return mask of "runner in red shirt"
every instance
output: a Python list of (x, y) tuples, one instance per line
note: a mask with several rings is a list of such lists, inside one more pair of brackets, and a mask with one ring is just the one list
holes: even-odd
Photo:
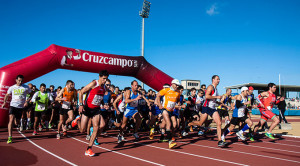
[[(267, 121), (268, 119), (272, 119), (273, 121), (267, 133), (265, 133), (266, 136), (272, 139), (275, 139), (271, 133), (274, 128), (279, 124), (279, 120), (276, 116), (272, 111), (273, 105), (276, 104), (276, 95), (274, 94), (276, 91), (276, 85), (273, 83), (269, 83), (268, 86), (269, 90), (262, 93), (258, 95), (257, 100), (259, 103), (258, 107), (261, 114), (261, 118), (259, 122), (254, 128), (254, 133), (256, 133), (258, 129), (264, 125)], [(278, 101), (277, 102), (278, 104)]]

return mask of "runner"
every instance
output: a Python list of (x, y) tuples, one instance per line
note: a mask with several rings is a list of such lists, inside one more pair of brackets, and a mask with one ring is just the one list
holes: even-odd
[[(167, 88), (162, 90), (158, 92), (156, 98), (156, 102), (159, 107), (162, 111), (162, 115), (164, 120), (166, 124), (166, 130), (167, 138), (169, 142), (169, 147), (170, 149), (175, 147), (177, 145), (176, 143), (172, 141), (171, 124), (171, 119), (174, 127), (175, 126), (177, 125), (175, 116), (174, 116), (173, 112), (176, 106), (179, 110), (180, 108), (180, 107), (175, 105), (179, 102), (180, 98), (180, 95), (178, 91), (176, 91), (178, 87), (179, 85), (180, 87), (180, 82), (176, 79), (174, 79), (170, 88)], [(161, 96), (164, 96), (164, 101), (162, 105), (160, 101)]]
[(240, 124), (240, 122), (244, 122), (246, 123), (242, 129), (238, 132), (236, 134), (238, 137), (239, 138), (244, 141), (246, 140), (246, 137), (243, 136), (243, 132), (247, 130), (248, 129), (250, 129), (253, 123), (250, 118), (249, 119), (246, 113), (245, 115), (246, 110), (248, 105), (251, 104), (251, 101), (248, 101), (248, 88), (246, 87), (242, 87), (241, 90), (241, 94), (236, 97), (235, 106), (234, 110), (233, 111), (232, 119), (231, 119), (229, 127), (225, 127), (224, 132), (222, 136), (222, 140), (225, 141), (225, 136), (233, 130), (235, 126)]
[(195, 125), (202, 126), (202, 125), (207, 119), (208, 115), (210, 115), (213, 119), (217, 125), (218, 147), (223, 147), (227, 144), (221, 138), (221, 123), (222, 123), (219, 115), (216, 109), (217, 99), (221, 99), (223, 97), (218, 95), (217, 87), (218, 83), (219, 85), (220, 79), (218, 75), (214, 75), (212, 78), (212, 84), (208, 86), (205, 96), (206, 99), (204, 104), (203, 107), (202, 113), (203, 113), (200, 118), (200, 121), (194, 121), (190, 123), (189, 122), (189, 126)]
[[(79, 112), (82, 113), (80, 132), (84, 133), (87, 127), (87, 122), (88, 124), (89, 119), (91, 119), (93, 126), (93, 132), (90, 139), (89, 144), (86, 151), (85, 150), (85, 155), (90, 157), (95, 156), (95, 154), (92, 150), (92, 147), (96, 137), (98, 133), (100, 118), (99, 113), (100, 115), (100, 105), (103, 104), (103, 99), (104, 95), (107, 90), (104, 84), (108, 78), (109, 74), (106, 70), (102, 70), (99, 74), (99, 79), (93, 81), (84, 87), (79, 93)], [(83, 93), (87, 93), (85, 101), (83, 102)]]
[[(54, 108), (56, 108), (57, 101), (56, 103), (55, 100), (54, 100), (50, 103), (50, 107), (49, 105), (51, 111), (51, 115), (50, 117), (49, 124), (48, 128), (52, 128), (52, 124), (53, 120), (56, 116), (56, 110), (58, 110)], [(54, 85), (50, 85), (50, 90), (49, 94), (51, 95), (52, 99), (54, 99), (56, 98), (57, 94), (55, 91), (55, 89)]]
[(113, 105), (115, 109), (115, 125), (117, 128), (121, 127), (123, 117), (126, 106), (125, 103), (125, 96), (124, 98), (125, 92), (130, 90), (130, 87), (126, 87), (124, 90), (124, 92), (121, 92), (121, 93), (116, 99), (113, 104)]
[(137, 133), (139, 128), (141, 124), (141, 116), (138, 111), (138, 100), (142, 99), (140, 98), (146, 98), (143, 96), (138, 94), (137, 90), (138, 86), (138, 82), (135, 80), (131, 82), (131, 87), (130, 91), (126, 91), (125, 94), (125, 98), (126, 110), (125, 110), (121, 128), (120, 127), (120, 132), (118, 136), (118, 143), (121, 143), (123, 140), (124, 135), (123, 131), (125, 131), (126, 126), (128, 119), (129, 121), (132, 117), (135, 121), (135, 127), (133, 136), (134, 136), (136, 140), (139, 139), (138, 133)]
[[(276, 100), (276, 95), (274, 94), (276, 91), (276, 85), (273, 83), (269, 83), (268, 86), (269, 90), (258, 95), (257, 100), (259, 103), (258, 107), (261, 114), (261, 118), (259, 122), (254, 128), (254, 133), (256, 133), (258, 129), (264, 125), (267, 121), (268, 119), (272, 119), (273, 121), (270, 126), (269, 130), (265, 133), (266, 136), (272, 139), (275, 139), (271, 133), (274, 128), (279, 124), (279, 120), (276, 116), (272, 111), (273, 105), (275, 104)], [(279, 102), (278, 100), (277, 103)]]
[(9, 144), (12, 143), (12, 131), (14, 124), (15, 120), (15, 118), (18, 126), (24, 107), (26, 107), (31, 98), (28, 98), (26, 101), (26, 95), (30, 93), (31, 93), (31, 89), (26, 85), (23, 84), (24, 76), (22, 75), (18, 75), (16, 78), (16, 84), (10, 87), (9, 88), (4, 98), (4, 101), (1, 107), (4, 108), (8, 99), (9, 95), (13, 95), (12, 96), (9, 109), (9, 114), (8, 133), (8, 139), (7, 143)]
[(77, 92), (75, 88), (74, 90), (74, 82), (70, 80), (69, 79), (66, 83), (66, 87), (62, 89), (59, 93), (56, 98), (56, 102), (57, 101), (61, 102), (62, 105), (60, 111), (59, 110), (60, 118), (58, 126), (58, 130), (57, 139), (60, 139), (60, 130), (62, 127), (63, 131), (63, 136), (66, 136), (67, 134), (67, 127), (72, 120), (73, 120), (74, 112), (73, 106), (76, 105), (77, 101)]
[[(35, 103), (35, 110), (34, 115), (35, 119), (34, 124), (34, 128), (33, 135), (36, 135), (37, 133), (37, 126), (40, 120), (41, 122), (40, 126), (41, 125), (43, 125), (45, 121), (46, 116), (46, 112), (49, 104), (49, 100), (51, 103), (53, 100), (52, 96), (48, 93), (46, 91), (46, 86), (43, 82), (40, 86), (40, 91), (36, 92), (33, 96), (31, 102), (34, 103)], [(46, 128), (48, 128), (47, 124), (46, 123)], [(41, 126), (39, 131), (41, 131)]]
[(220, 101), (220, 104), (217, 109), (221, 119), (221, 121), (223, 116), (225, 119), (225, 126), (229, 124), (230, 122), (228, 111), (231, 110), (231, 96), (232, 90), (230, 89), (226, 89), (226, 92), (222, 97)]

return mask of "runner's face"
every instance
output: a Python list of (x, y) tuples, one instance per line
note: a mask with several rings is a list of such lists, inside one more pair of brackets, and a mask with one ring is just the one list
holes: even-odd
[(213, 84), (214, 82), (217, 86), (219, 84), (220, 80), (220, 79), (217, 75), (215, 79), (213, 79)]
[(242, 94), (245, 98), (248, 94), (248, 90), (244, 90), (242, 93)]
[(67, 54), (67, 55), (72, 56), (73, 52), (72, 51), (68, 51)]
[(231, 95), (232, 90), (230, 88), (226, 93), (227, 95)]
[(253, 94), (253, 90), (249, 90), (248, 93), (248, 94), (252, 95), (250, 94)]
[(273, 93), (276, 92), (276, 86), (274, 85), (271, 89), (271, 90)]
[(192, 92), (191, 90), (191, 96), (195, 96), (196, 92), (194, 89)]
[(50, 88), (51, 93), (54, 89), (53, 87), (50, 87)]
[(134, 84), (131, 85), (133, 91), (136, 91), (138, 87), (138, 83), (136, 81), (132, 83)]
[(46, 89), (46, 87), (42, 86), (41, 85), (40, 90), (43, 94), (44, 93)]
[(179, 86), (173, 83), (172, 85), (171, 85), (174, 90), (177, 90), (178, 87)]
[(108, 78), (108, 76), (104, 76), (100, 77), (99, 75), (99, 82), (101, 85), (105, 84)]
[(19, 86), (23, 83), (23, 79), (21, 78), (17, 78), (16, 80), (16, 84)]

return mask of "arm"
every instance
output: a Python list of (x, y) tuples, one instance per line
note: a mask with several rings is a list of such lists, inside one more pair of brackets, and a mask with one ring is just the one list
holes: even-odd
[(37, 99), (38, 95), (38, 92), (36, 92), (33, 96), (30, 102), (33, 103), (35, 103)]
[(123, 95), (119, 95), (113, 103), (113, 106), (117, 112), (117, 114), (120, 114), (120, 112), (117, 106), (117, 103), (121, 100), (122, 96)]
[(160, 97), (161, 97), (160, 93), (157, 93), (157, 95), (155, 101), (156, 105), (160, 108), (158, 109), (162, 109), (163, 108), (160, 101)]
[(125, 103), (127, 104), (137, 100), (141, 99), (141, 95), (140, 94), (137, 98), (133, 99), (129, 99), (130, 97), (130, 92), (131, 92), (129, 89), (127, 92), (126, 90), (125, 97)]
[(205, 94), (206, 99), (220, 99), (223, 97), (221, 96), (212, 96), (211, 93), (213, 89), (213, 88), (211, 84), (210, 87), (209, 85)]
[(63, 97), (64, 89), (65, 88), (61, 89), (61, 90), (57, 96), (55, 100), (56, 101), (61, 101), (65, 99), (61, 97)]
[(79, 107), (78, 111), (80, 112), (84, 111), (83, 106), (83, 94), (87, 92), (93, 88), (96, 84), (96, 83), (97, 82), (93, 81), (87, 85), (81, 90), (79, 91), (79, 95), (78, 97), (79, 101), (78, 105), (79, 103)]
[(1, 108), (4, 108), (7, 101), (8, 97), (10, 94), (7, 93), (4, 98), (3, 104), (2, 104)]

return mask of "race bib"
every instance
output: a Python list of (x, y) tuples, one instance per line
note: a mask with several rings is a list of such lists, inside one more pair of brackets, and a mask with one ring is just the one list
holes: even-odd
[(70, 109), (71, 105), (71, 102), (63, 101), (62, 108), (65, 109)]
[(97, 95), (95, 95), (93, 100), (92, 103), (93, 105), (100, 106), (102, 99), (103, 101), (103, 96)]
[(167, 105), (167, 109), (169, 110), (173, 110), (175, 108), (176, 102), (169, 101)]
[(138, 101), (136, 100), (130, 103), (131, 108), (132, 107), (137, 107), (138, 105)]
[(45, 106), (47, 105), (40, 103), (39, 103), (37, 107), (38, 110), (45, 110)]

